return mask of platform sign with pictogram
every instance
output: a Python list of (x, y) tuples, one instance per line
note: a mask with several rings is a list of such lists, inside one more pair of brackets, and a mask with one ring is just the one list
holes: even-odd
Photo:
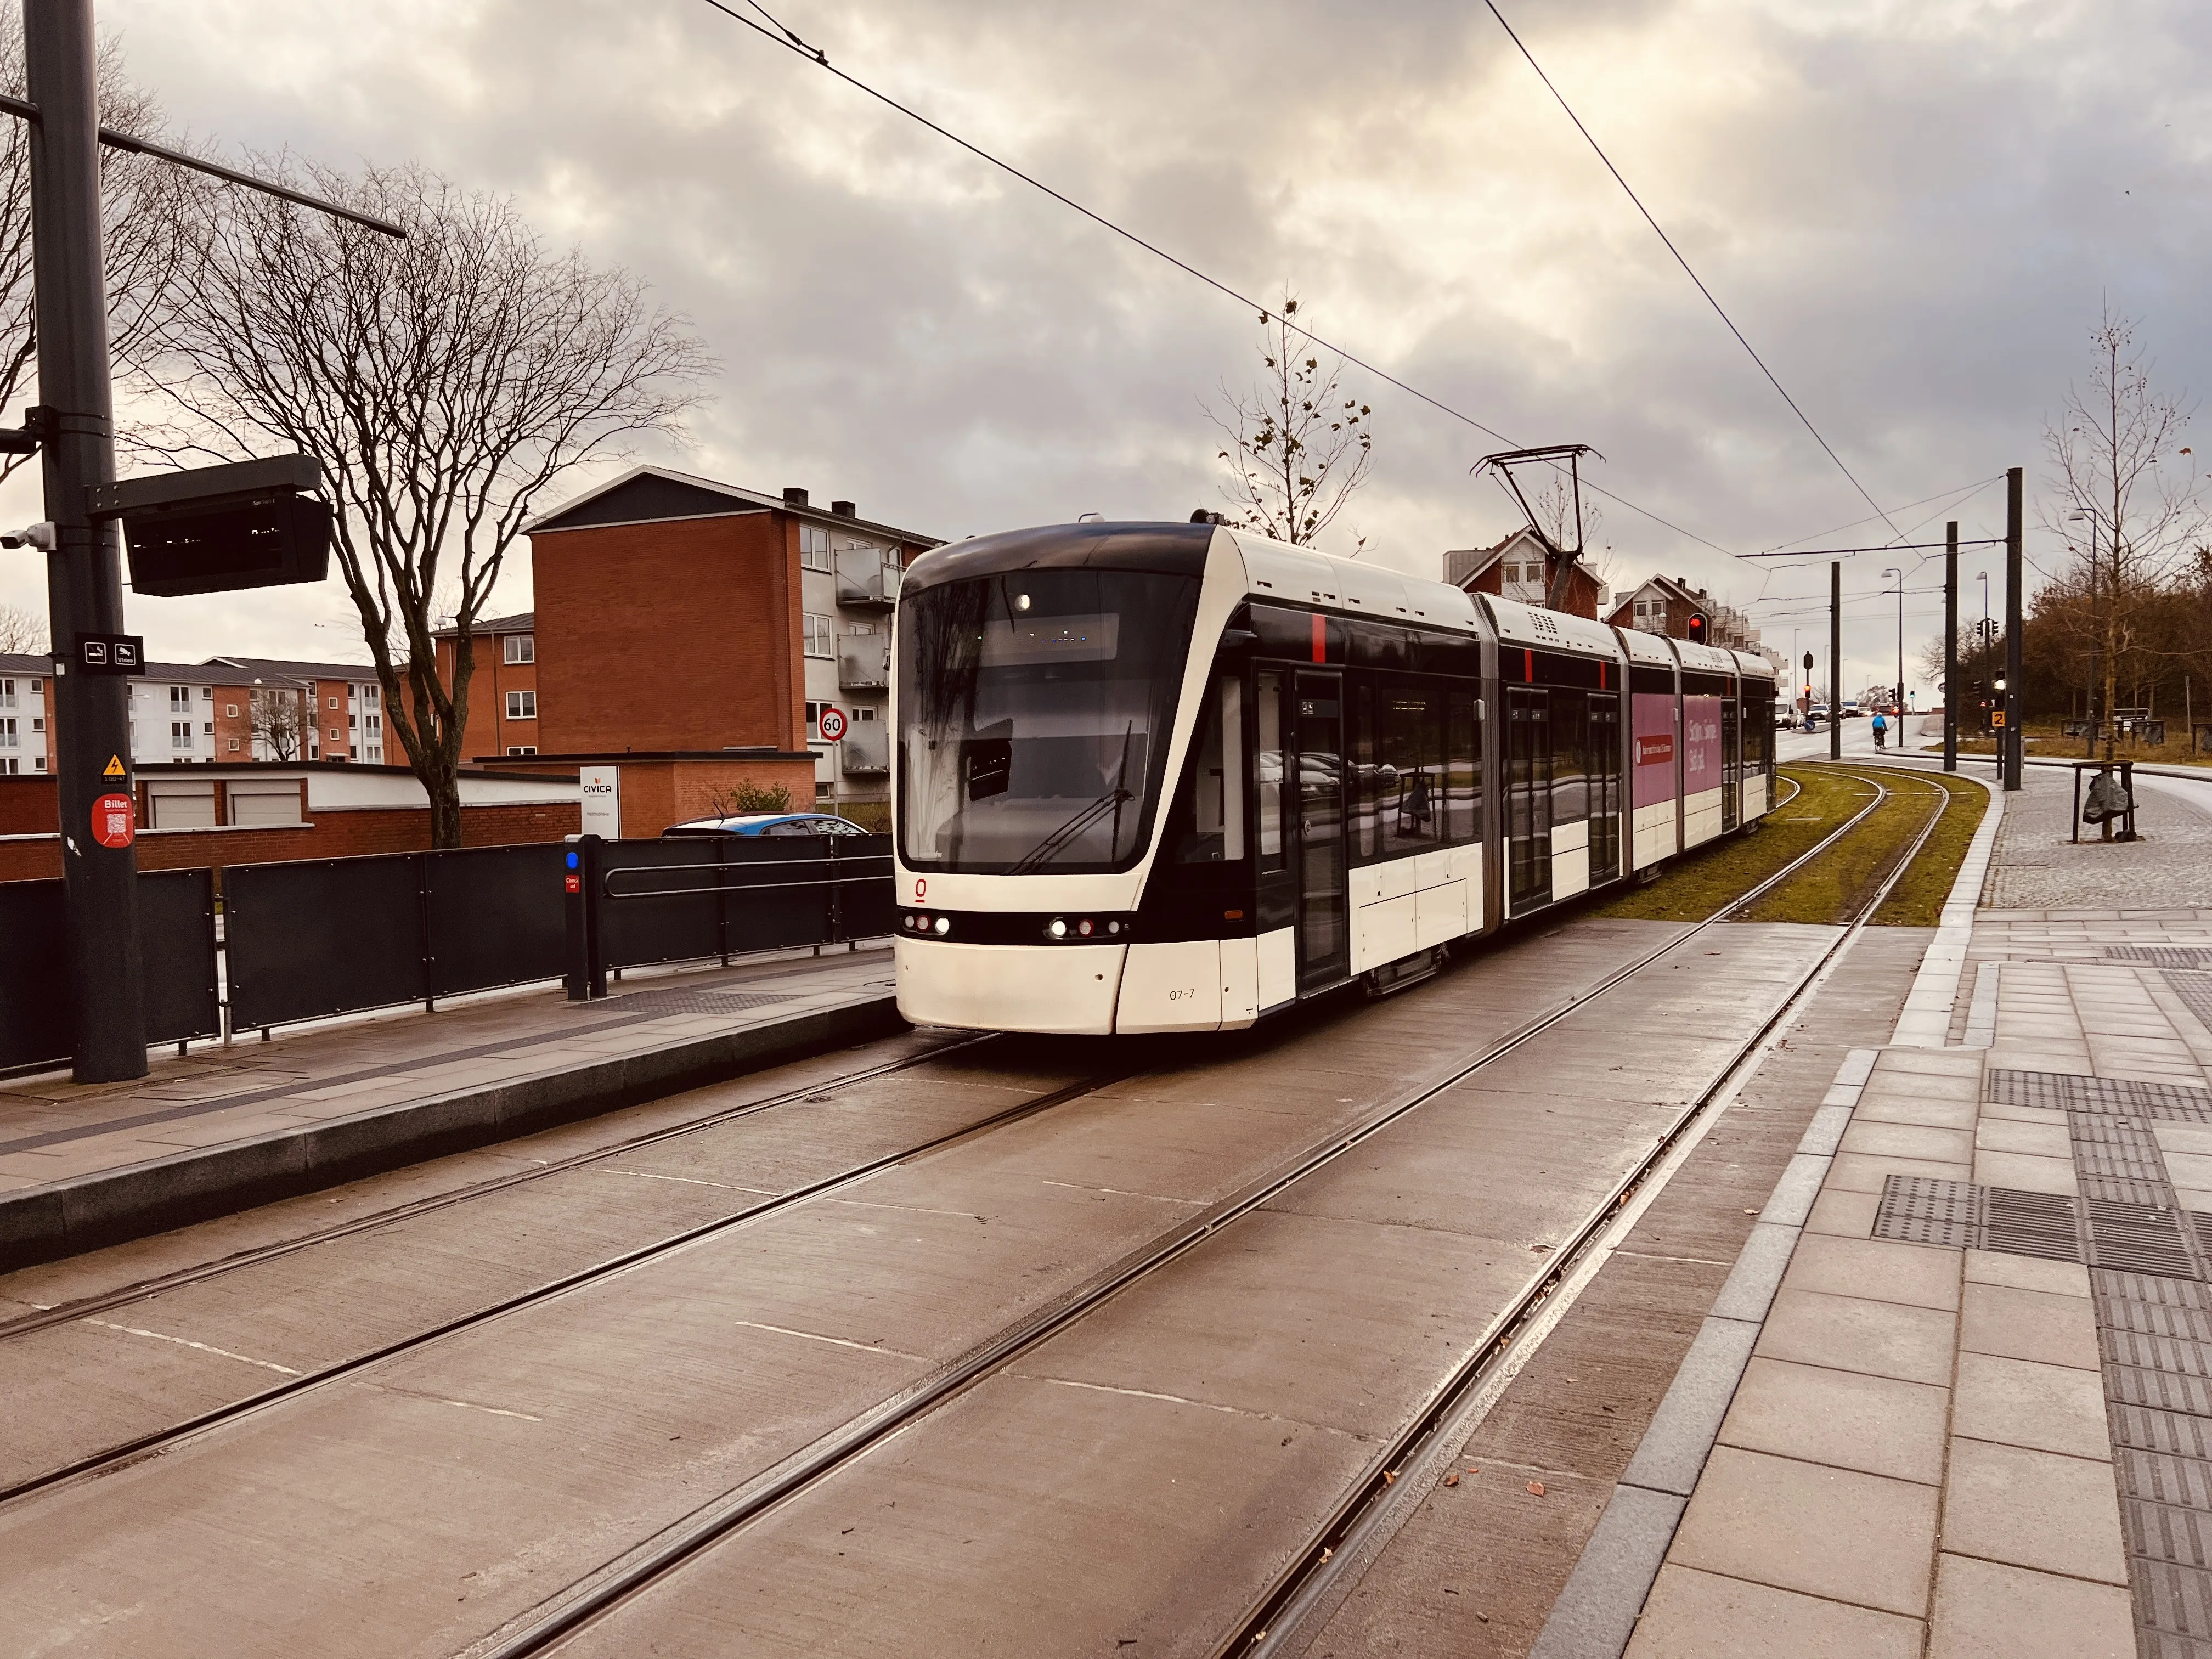
[(825, 705), (819, 713), (818, 727), (822, 738), (826, 741), (837, 741), (846, 734), (847, 720), (841, 709)]

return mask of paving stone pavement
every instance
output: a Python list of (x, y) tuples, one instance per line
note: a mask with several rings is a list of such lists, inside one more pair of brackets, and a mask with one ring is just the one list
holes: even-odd
[[(2212, 1659), (2212, 786), (2142, 792), (2142, 844), (2069, 846), (2070, 775), (2030, 771), (2027, 789), (2008, 797), (1944, 1045), (1859, 1051), (1831, 1091), (1841, 1133), (1809, 1132), (1798, 1159), (1821, 1170), (1785, 1267), (1760, 1278), (1748, 1248), (1729, 1283), (1756, 1334), (1732, 1394), (1688, 1439), (1695, 1480), (1680, 1477), (1685, 1434), (1664, 1405), (1615, 1495), (1627, 1538), (1638, 1492), (1668, 1544), (1625, 1649), (1635, 1659), (1730, 1654), (2111, 1656)], [(1781, 1218), (1781, 1187), (1760, 1229)]]

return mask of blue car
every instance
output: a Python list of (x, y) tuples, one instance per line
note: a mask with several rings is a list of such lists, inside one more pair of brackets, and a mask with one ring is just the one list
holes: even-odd
[(695, 819), (668, 827), (662, 833), (662, 838), (732, 836), (860, 836), (868, 833), (860, 826), (835, 815), (806, 812), (770, 812)]

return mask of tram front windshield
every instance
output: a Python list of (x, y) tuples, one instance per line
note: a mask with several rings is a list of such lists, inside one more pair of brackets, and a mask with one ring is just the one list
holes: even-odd
[(1200, 586), (1194, 577), (1084, 569), (1021, 571), (908, 591), (899, 605), (897, 665), (902, 750), (899, 831), (903, 858), (913, 867), (991, 873), (1111, 872), (1132, 866), (1149, 840)]

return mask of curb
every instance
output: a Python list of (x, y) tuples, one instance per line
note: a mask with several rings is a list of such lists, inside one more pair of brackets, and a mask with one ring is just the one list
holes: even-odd
[(1614, 1659), (1627, 1645), (1741, 1378), (1767, 1313), (1880, 1049), (1850, 1050), (1779, 1180), (1614, 1491), (1529, 1654), (1528, 1659)]
[(1971, 941), (1973, 923), (2004, 811), (2004, 793), (1986, 780), (1974, 779), (1990, 795), (1987, 809), (1965, 854), (1940, 915), (1936, 935), (1925, 952), (1898, 1019), (1889, 1046), (1916, 1048), (1948, 1047), (1952, 1012)]
[(905, 1029), (891, 993), (770, 1024), (430, 1097), (200, 1151), (190, 1151), (0, 1197), (0, 1273), (43, 1263), (549, 1128)]

